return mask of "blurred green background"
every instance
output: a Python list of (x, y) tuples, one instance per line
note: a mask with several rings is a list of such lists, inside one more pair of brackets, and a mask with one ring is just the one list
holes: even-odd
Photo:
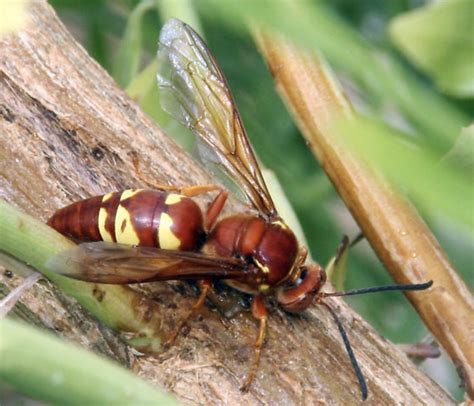
[[(382, 2), (376, 0), (356, 1), (343, 0), (327, 1), (203, 1), (172, 0), (168, 1), (102, 0), (81, 1), (53, 0), (52, 4), (65, 24), (88, 51), (141, 105), (166, 131), (192, 150), (192, 143), (187, 133), (161, 111), (154, 75), (158, 35), (164, 19), (173, 16), (183, 19), (201, 32), (225, 72), (253, 144), (263, 163), (277, 175), (302, 224), (313, 258), (325, 265), (334, 254), (342, 234), (356, 235), (359, 230), (315, 159), (275, 91), (273, 81), (247, 29), (249, 20), (280, 30), (306, 47), (319, 50), (335, 71), (346, 93), (358, 111), (371, 119), (378, 137), (386, 141), (386, 154), (380, 157), (388, 173), (413, 200), (454, 264), (470, 286), (474, 286), (472, 273), (474, 261), (473, 236), (474, 221), (472, 180), (474, 161), (473, 129), (461, 130), (472, 122), (474, 86), (473, 2), (465, 0), (446, 1), (439, 5), (412, 12), (414, 8), (426, 6), (423, 1), (397, 0)], [(396, 343), (415, 343), (425, 337), (427, 332), (404, 296), (395, 292), (347, 299), (383, 336)], [(392, 283), (389, 277), (367, 243), (363, 241), (350, 251), (345, 289)], [(463, 393), (454, 369), (447, 359), (425, 361), (422, 367), (460, 401)], [(373, 138), (368, 138), (361, 147), (371, 150)]]

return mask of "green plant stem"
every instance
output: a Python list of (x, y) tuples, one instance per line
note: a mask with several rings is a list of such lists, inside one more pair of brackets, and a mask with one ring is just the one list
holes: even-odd
[(140, 65), (140, 59), (142, 47), (142, 19), (147, 12), (155, 7), (153, 0), (144, 0), (137, 5), (128, 18), (126, 29), (118, 50), (116, 60), (113, 67), (113, 76), (118, 83), (123, 87), (127, 86), (136, 75)]
[(4, 318), (0, 323), (0, 379), (21, 392), (36, 399), (55, 404), (95, 405), (100, 404), (130, 404), (177, 405), (178, 402), (128, 371), (108, 360), (32, 327)]
[[(155, 308), (155, 303), (141, 294), (125, 286), (119, 286), (95, 284), (78, 281), (59, 275), (50, 271), (47, 266), (47, 262), (59, 253), (72, 247), (73, 243), (43, 223), (19, 211), (0, 199), (0, 250), (28, 264), (33, 267), (44, 275), (64, 292), (74, 298), (100, 320), (112, 328), (135, 333), (141, 337), (147, 338), (146, 343), (147, 350), (158, 350), (163, 337), (160, 329), (161, 319)], [(75, 265), (65, 263), (66, 267)]]

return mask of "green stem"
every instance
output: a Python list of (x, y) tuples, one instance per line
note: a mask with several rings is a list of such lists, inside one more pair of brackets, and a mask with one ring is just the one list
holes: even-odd
[(0, 323), (0, 380), (9, 384), (17, 390), (35, 399), (55, 404), (69, 404), (96, 405), (100, 404), (175, 405), (179, 403), (166, 394), (154, 388), (148, 383), (110, 361), (83, 349), (26, 325), (4, 318)]
[[(138, 336), (146, 338), (141, 349), (155, 351), (159, 349), (163, 334), (160, 329), (161, 319), (154, 302), (128, 287), (87, 283), (70, 279), (52, 272), (47, 268), (47, 262), (59, 253), (72, 247), (73, 243), (43, 223), (21, 212), (0, 199), (0, 250), (30, 265), (40, 272), (64, 292), (73, 297), (96, 317), (111, 328), (132, 332)], [(65, 267), (74, 266), (65, 263)]]

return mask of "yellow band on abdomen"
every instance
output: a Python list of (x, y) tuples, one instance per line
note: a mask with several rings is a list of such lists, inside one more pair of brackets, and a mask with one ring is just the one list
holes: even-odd
[(171, 249), (175, 250), (179, 249), (181, 244), (180, 240), (176, 237), (172, 231), (173, 221), (170, 215), (166, 213), (162, 213), (160, 217), (158, 232), (158, 239), (160, 248), (165, 249)]
[[(106, 208), (102, 207), (101, 207), (99, 211), (98, 220), (98, 226), (100, 235), (103, 241), (112, 242), (113, 242), (113, 238), (111, 234), (106, 228), (107, 219), (109, 215), (109, 214)], [(104, 195), (101, 202), (105, 202), (110, 199), (113, 194), (114, 193), (109, 193), (105, 195)]]
[[(130, 214), (126, 208), (120, 203), (117, 209), (114, 226), (115, 230), (116, 242), (118, 243), (132, 245), (139, 245), (140, 240), (133, 226), (132, 220)], [(127, 190), (123, 192), (120, 198), (120, 202), (121, 202), (133, 196), (142, 190), (140, 188), (135, 190)]]

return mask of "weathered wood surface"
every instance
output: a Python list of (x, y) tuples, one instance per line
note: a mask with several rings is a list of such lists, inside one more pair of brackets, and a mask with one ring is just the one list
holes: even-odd
[[(139, 186), (131, 159), (135, 153), (140, 158), (145, 173), (162, 183), (189, 184), (209, 183), (209, 175), (159, 129), (117, 86), (98, 64), (77, 44), (44, 1), (36, 1), (30, 5), (28, 26), (20, 32), (0, 39), (0, 196), (26, 212), (45, 220), (59, 207), (78, 199), (115, 190)], [(261, 368), (250, 392), (244, 395), (238, 389), (251, 360), (256, 325), (245, 313), (227, 321), (209, 308), (189, 324), (193, 327), (186, 336), (180, 336), (176, 345), (163, 353), (138, 358), (130, 353), (116, 335), (96, 322), (76, 304), (46, 282), (26, 293), (16, 313), (36, 324), (41, 325), (96, 351), (108, 354), (129, 365), (144, 378), (164, 386), (185, 402), (191, 404), (354, 404), (360, 402), (360, 393), (337, 329), (327, 311), (321, 307), (312, 309), (301, 316), (290, 316), (275, 308), (271, 310), (269, 339), (265, 347)], [(383, 339), (342, 301), (330, 300), (346, 326), (369, 387), (369, 398), (366, 404), (452, 404), (452, 400), (444, 391), (421, 372), (390, 343)], [(186, 284), (162, 283), (154, 285), (153, 296), (162, 305), (166, 328), (172, 328), (174, 320), (179, 319), (194, 300)], [(3, 278), (0, 283), (7, 285), (14, 283)]]

